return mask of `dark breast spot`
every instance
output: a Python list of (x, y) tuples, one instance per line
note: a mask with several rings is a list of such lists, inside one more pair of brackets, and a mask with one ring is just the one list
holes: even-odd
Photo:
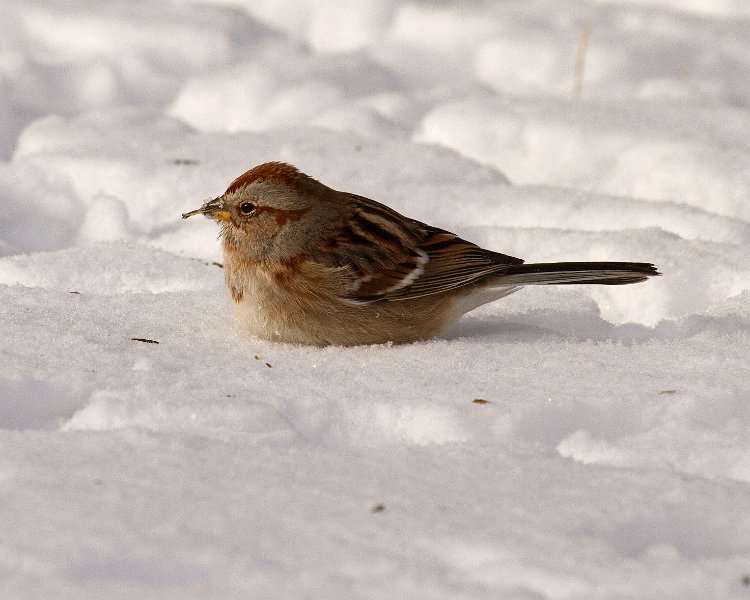
[(243, 290), (239, 289), (233, 285), (230, 285), (229, 288), (230, 294), (232, 298), (235, 303), (241, 303), (243, 296)]

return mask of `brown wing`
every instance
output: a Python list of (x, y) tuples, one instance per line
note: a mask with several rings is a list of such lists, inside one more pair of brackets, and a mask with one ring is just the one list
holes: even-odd
[(381, 300), (388, 301), (405, 300), (440, 293), (467, 285), (488, 275), (506, 270), (509, 266), (524, 263), (521, 259), (483, 249), (451, 233), (403, 216), (382, 204), (357, 196), (352, 196), (352, 214), (345, 227), (335, 235), (326, 262), (333, 262), (338, 266), (349, 266), (353, 273), (353, 279), (346, 297), (351, 300), (368, 302)]
[(422, 274), (409, 285), (387, 295), (387, 300), (402, 300), (435, 294), (462, 287), (490, 275), (505, 271), (512, 265), (524, 263), (522, 259), (486, 250), (451, 233), (440, 229), (430, 227), (424, 239), (420, 242), (419, 247), (428, 256), (428, 261), (424, 266)]

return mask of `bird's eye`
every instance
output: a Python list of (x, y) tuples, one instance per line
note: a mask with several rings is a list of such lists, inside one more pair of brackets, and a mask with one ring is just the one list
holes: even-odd
[(242, 214), (247, 215), (249, 215), (255, 209), (255, 205), (251, 203), (247, 202), (243, 202), (239, 207)]

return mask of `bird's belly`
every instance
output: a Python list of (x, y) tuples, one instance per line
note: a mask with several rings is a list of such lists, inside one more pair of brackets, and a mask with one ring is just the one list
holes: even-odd
[(254, 336), (274, 341), (318, 345), (353, 345), (387, 343), (407, 343), (436, 336), (447, 326), (455, 322), (466, 309), (457, 306), (454, 299), (445, 294), (408, 300), (359, 303), (340, 298), (337, 289), (324, 278), (315, 279), (307, 275), (304, 286), (291, 274), (281, 278), (268, 271), (245, 271), (239, 277), (237, 271), (226, 272), (228, 289), (233, 300), (237, 319), (243, 329)]
[(233, 297), (236, 317), (241, 327), (246, 331), (251, 334), (264, 339), (296, 343), (314, 343), (305, 332), (306, 324), (305, 316), (294, 301), (278, 290), (270, 289), (261, 282), (252, 281), (245, 284), (241, 298)]

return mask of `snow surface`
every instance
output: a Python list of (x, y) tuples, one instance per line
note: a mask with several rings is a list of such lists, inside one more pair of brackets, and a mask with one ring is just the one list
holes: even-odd
[[(0, 63), (0, 598), (256, 598), (749, 599), (750, 591), (750, 6), (745, 0), (534, 0), (525, 2), (384, 0), (242, 0), (184, 1), (1, 0)], [(499, 251), (532, 260), (631, 260), (656, 262), (665, 276), (633, 287), (531, 288), (470, 314), (442, 339), (405, 346), (307, 348), (259, 341), (237, 331), (225, 292), (214, 223), (180, 218), (249, 167), (267, 160), (286, 160), (333, 187), (366, 195)]]

